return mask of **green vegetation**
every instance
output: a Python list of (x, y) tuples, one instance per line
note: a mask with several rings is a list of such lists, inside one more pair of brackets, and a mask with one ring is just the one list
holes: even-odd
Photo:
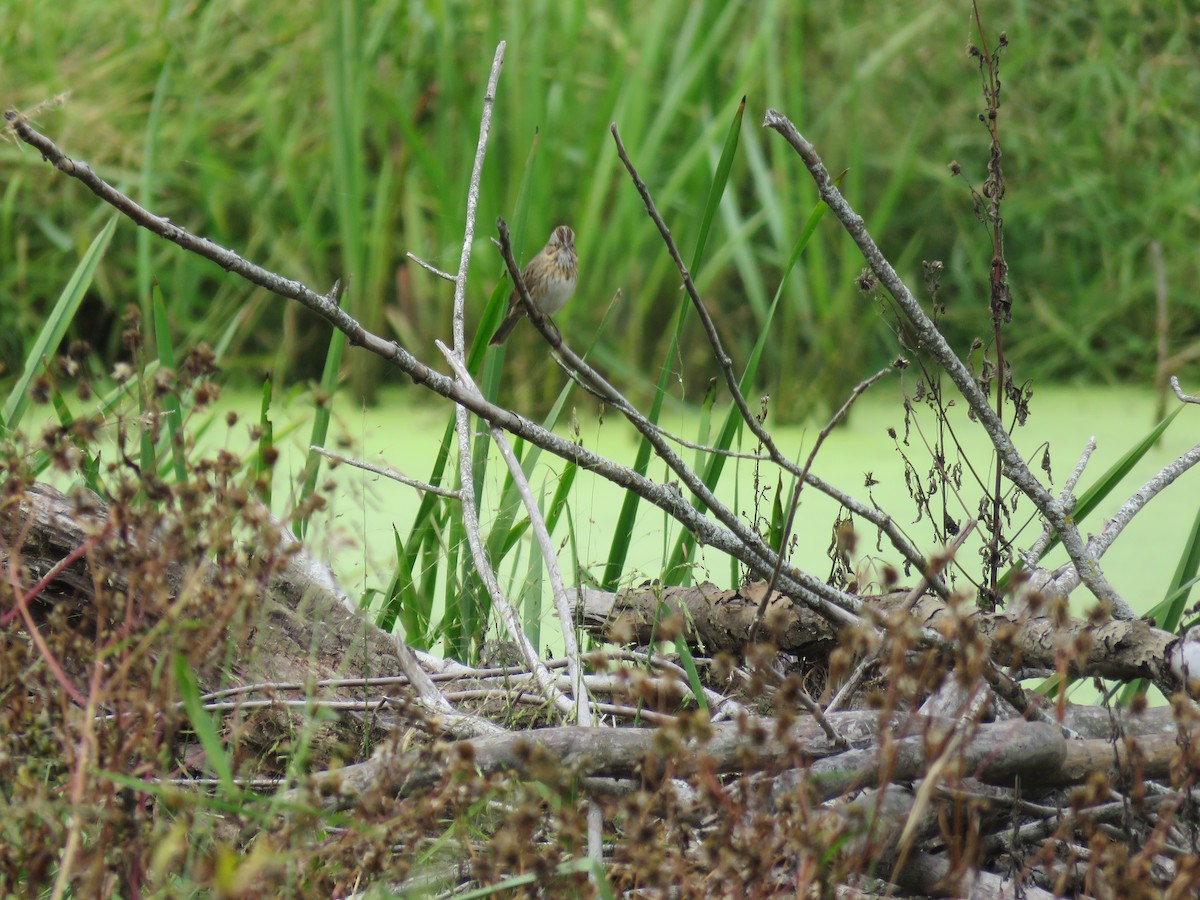
[[(349, 278), (348, 307), (370, 328), (418, 349), (445, 333), (448, 287), (404, 260), (408, 250), (444, 269), (454, 268), (485, 75), (481, 65), (501, 37), (510, 42), (480, 199), (481, 228), (469, 291), (473, 328), (503, 269), (486, 241), (497, 214), (515, 222), (518, 257), (536, 251), (555, 222), (570, 222), (578, 235), (583, 281), (561, 324), (575, 335), (592, 333), (621, 289), (594, 358), (632, 390), (649, 396), (672, 333), (679, 281), (613, 152), (607, 126), (614, 120), (682, 247), (694, 247), (701, 210), (734, 108), (748, 96), (742, 141), (697, 280), (736, 359), (747, 359), (816, 194), (793, 155), (758, 127), (765, 107), (783, 109), (813, 139), (833, 172), (848, 169), (843, 188), (911, 283), (919, 283), (921, 259), (945, 260), (946, 328), (960, 348), (985, 329), (987, 236), (974, 221), (966, 188), (947, 173), (955, 158), (975, 185), (983, 180), (973, 63), (962, 56), (968, 21), (958, 2), (871, 5), (832, 19), (824, 6), (778, 2), (536, 3), (96, 3), (89, 9), (19, 0), (0, 9), (0, 63), (6, 106), (39, 111), (34, 120), (146, 205), (268, 267), (318, 287)], [(1200, 331), (1200, 305), (1184, 286), (1194, 283), (1200, 119), (1193, 114), (1200, 78), (1193, 56), (1200, 27), (1186, 4), (1104, 4), (991, 4), (985, 13), (1008, 28), (1003, 130), (1008, 187), (1007, 250), (1018, 311), (1010, 353), (1021, 377), (1109, 382), (1153, 376), (1155, 284), (1147, 244), (1162, 242), (1176, 350)], [(278, 385), (319, 376), (329, 334), (309, 314), (269, 300), (209, 265), (121, 226), (76, 327), (110, 359), (119, 355), (122, 309), (134, 301), (149, 315), (151, 281), (159, 280), (173, 330), (185, 345), (237, 323), (227, 368), (253, 383), (269, 368)], [(853, 288), (862, 262), (840, 229), (826, 221), (789, 280), (761, 368), (778, 417), (835, 407), (847, 388), (890, 357), (888, 328)], [(14, 370), (71, 268), (108, 213), (24, 148), (0, 145), (0, 316), (0, 357)], [(711, 373), (697, 328), (683, 334), (675, 399), (698, 404)], [(542, 354), (510, 353), (523, 402), (549, 403)], [(354, 392), (368, 395), (382, 369), (350, 354)], [(528, 180), (523, 225), (513, 215), (520, 185)]]

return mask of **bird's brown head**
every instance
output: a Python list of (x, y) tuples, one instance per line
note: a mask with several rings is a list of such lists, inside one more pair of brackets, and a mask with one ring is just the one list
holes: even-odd
[(560, 248), (565, 249), (573, 249), (574, 243), (574, 232), (569, 226), (561, 225), (555, 228), (552, 233), (549, 242), (551, 245), (555, 245), (556, 249)]

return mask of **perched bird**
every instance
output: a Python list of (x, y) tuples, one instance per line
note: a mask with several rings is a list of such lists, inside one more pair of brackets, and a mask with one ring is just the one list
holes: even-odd
[[(558, 226), (553, 230), (546, 245), (525, 267), (522, 277), (531, 298), (540, 311), (547, 316), (553, 316), (563, 308), (575, 290), (577, 279), (578, 259), (574, 244), (574, 233), (568, 226)], [(521, 317), (526, 316), (526, 309), (515, 287), (510, 296), (507, 315), (490, 341), (490, 345), (499, 345), (505, 341)]]

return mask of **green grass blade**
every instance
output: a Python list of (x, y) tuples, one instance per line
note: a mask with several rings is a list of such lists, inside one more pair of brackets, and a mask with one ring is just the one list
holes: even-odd
[(217, 775), (224, 789), (232, 796), (239, 793), (234, 783), (232, 763), (227, 751), (220, 739), (215, 722), (203, 706), (197, 681), (185, 657), (177, 651), (174, 655), (174, 670), (177, 688), (192, 727), (205, 752), (207, 760)]
[[(426, 493), (422, 499), (405, 542), (396, 537), (397, 561), (389, 589), (389, 597), (397, 592), (399, 608), (385, 602), (377, 624), (389, 632), (394, 628), (397, 614), (406, 630), (405, 639), (428, 642), (432, 640), (431, 624), (439, 571), (447, 564), (447, 555), (442, 552), (441, 536), (444, 524), (450, 514), (445, 510), (456, 502), (448, 503), (436, 494)], [(427, 482), (440, 487), (445, 477), (454, 439), (454, 415), (450, 414)], [(417, 563), (422, 565), (422, 577), (418, 580)], [(411, 633), (407, 630), (410, 626), (415, 630)]]
[[(79, 470), (88, 488), (98, 495), (106, 496), (99, 481), (100, 465), (100, 448), (89, 443), (83, 436), (73, 431), (72, 427), (75, 422), (75, 418), (62, 391), (56, 387), (51, 396), (51, 402), (60, 425), (65, 433), (72, 435), (71, 441), (81, 454)], [(51, 464), (51, 458), (44, 450), (40, 450), (35, 456), (32, 470), (35, 475), (39, 475)]]
[[(162, 65), (151, 101), (143, 142), (142, 159), (139, 174), (139, 190), (138, 201), (145, 209), (155, 209), (155, 195), (159, 142), (163, 121), (163, 105), (168, 96), (175, 53), (172, 49)], [(161, 240), (145, 229), (139, 228), (136, 233), (136, 280), (138, 288), (138, 297), (144, 323), (151, 322), (151, 298), (155, 283), (152, 259), (152, 247), (161, 246)]]
[(249, 307), (241, 307), (229, 320), (213, 348), (214, 354), (217, 361), (222, 361), (227, 357), (229, 349), (240, 334), (244, 334), (246, 323), (251, 317)]
[[(368, 228), (365, 211), (368, 199), (366, 165), (364, 157), (366, 68), (371, 62), (365, 58), (361, 27), (366, 17), (361, 3), (351, 0), (327, 5), (326, 88), (331, 119), (330, 140), (332, 163), (330, 174), (333, 184), (342, 278), (348, 289), (346, 301), (351, 311), (365, 328), (376, 332), (382, 320), (377, 307), (382, 298), (372, 296), (367, 278), (366, 239)], [(366, 354), (357, 354), (347, 363), (348, 379), (357, 395), (372, 397), (379, 360)]]
[(503, 539), (496, 554), (496, 560), (503, 560), (518, 544), (521, 538), (528, 530), (531, 524), (530, 519), (526, 517), (512, 525), (503, 535)]
[(674, 640), (675, 647), (682, 665), (687, 673), (689, 685), (698, 709), (708, 711), (707, 700), (694, 658), (683, 635), (677, 635)]
[[(602, 589), (609, 591), (617, 590), (624, 572), (625, 563), (641, 498), (633, 492), (626, 492), (617, 520), (603, 576)], [(654, 424), (658, 422), (666, 394), (671, 371), (670, 367), (664, 364), (647, 419)], [(652, 449), (650, 443), (643, 438), (639, 446), (633, 468), (639, 475), (644, 476), (647, 472)], [(682, 322), (686, 321), (686, 305), (681, 305), (676, 321), (677, 325), (670, 343), (666, 359), (672, 359), (677, 351)]]
[[(525, 526), (513, 526), (521, 507), (520, 498), (510, 473), (506, 472), (497, 513), (492, 522), (491, 531), (486, 542), (490, 558), (497, 567), (519, 537), (516, 529), (523, 531)], [(559, 420), (576, 384), (569, 380), (563, 387), (551, 408), (542, 422), (544, 429), (553, 430)], [(522, 469), (527, 479), (531, 477), (541, 456), (541, 449), (533, 446), (523, 453), (524, 441), (518, 439), (514, 445), (514, 450), (521, 461)], [(568, 492), (574, 477), (573, 465), (564, 469), (565, 486), (561, 480), (551, 509), (561, 504), (560, 495), (565, 499), (564, 489)], [(553, 526), (548, 522), (548, 526), (553, 533)]]
[(1198, 511), (1187, 541), (1168, 586), (1163, 601), (1150, 611), (1159, 628), (1173, 633), (1177, 631), (1186, 609), (1191, 589), (1196, 584), (1198, 571), (1200, 573), (1200, 511)]
[(449, 537), (445, 567), (446, 571), (442, 633), (445, 643), (445, 656), (466, 662), (471, 659), (471, 644), (474, 637), (481, 639), (486, 629), (486, 609), (481, 609), (481, 596), (476, 586), (478, 581), (470, 567), (470, 554), (466, 552), (467, 540), (462, 514), (454, 514), (449, 523)]
[(1180, 405), (1135, 445), (1096, 482), (1079, 496), (1074, 515), (1077, 522), (1082, 521), (1109, 495), (1133, 468), (1157, 443), (1161, 436), (1184, 407)]
[[(410, 529), (406, 546), (411, 548), (423, 545), (440, 501), (438, 494), (426, 493), (423, 497), (414, 521)], [(443, 483), (454, 440), (455, 417), (452, 412), (448, 418), (429, 478), (428, 483), (440, 487)]]
[[(503, 380), (504, 347), (499, 347), (491, 354), (489, 341), (507, 310), (507, 302), (512, 286), (505, 277), (500, 277), (494, 287), (472, 342), (468, 357), (468, 370), (478, 371), (482, 362), (483, 372), (480, 386), (484, 396), (494, 400), (498, 397)], [(517, 541), (529, 523), (513, 526), (521, 504), (510, 473), (506, 473), (501, 490), (499, 508), (485, 542), (491, 563), (497, 567)], [(518, 188), (510, 231), (515, 242), (527, 235), (526, 224), (531, 195), (535, 185), (536, 161), (539, 138), (537, 128), (526, 156), (520, 184)], [(477, 509), (481, 508), (482, 498), (492, 441), (489, 434), (483, 431), (475, 439), (472, 450), (472, 469)], [(544, 425), (552, 429), (569, 395), (569, 385), (562, 390)], [(535, 447), (532, 452), (523, 458), (522, 467), (527, 477), (531, 474), (539, 455)], [(515, 450), (520, 459), (523, 442), (517, 440)]]
[(0, 413), (0, 428), (10, 434), (17, 429), (28, 407), (29, 400), (28, 389), (30, 384), (43, 367), (48, 358), (56, 352), (90, 285), (96, 268), (110, 242), (118, 217), (113, 216), (93, 240), (74, 271), (38, 334), (28, 355), (21, 375), (14, 385)]
[[(818, 201), (810, 213), (803, 229), (793, 248), (763, 325), (739, 382), (739, 388), (745, 394), (753, 384), (770, 334), (770, 326), (776, 314), (788, 280), (804, 250), (808, 245), (828, 207), (823, 201)], [(687, 532), (682, 532), (667, 564), (665, 577), (672, 579), (685, 570), (695, 544), (693, 536)], [(720, 450), (728, 450), (744, 424), (736, 407), (730, 406), (716, 446)], [(711, 489), (716, 489), (727, 458), (718, 454), (710, 458), (702, 473), (702, 480)], [(695, 508), (703, 510), (704, 504), (694, 500)], [(834, 181), (840, 183), (842, 175)]]
[[(494, 400), (498, 397), (502, 380), (502, 368), (505, 355), (503, 346), (495, 348), (497, 352), (488, 354), (489, 342), (507, 311), (507, 301), (512, 289), (502, 262), (499, 267), (500, 275), (485, 308), (470, 348), (467, 364), (469, 371), (477, 372), (482, 359), (487, 358), (480, 387), (485, 397)], [(537, 130), (527, 154), (515, 203), (513, 220), (510, 224), (510, 235), (514, 244), (512, 253), (517, 254), (519, 243), (527, 236), (526, 223), (534, 181), (536, 155), (538, 147)], [(479, 440), (490, 443), (488, 435), (481, 435)], [(520, 263), (521, 258), (518, 254), (515, 258)]]
[[(714, 175), (703, 215), (692, 264), (693, 273), (699, 268), (710, 228), (726, 186), (738, 143), (745, 102), (743, 97), (726, 138), (725, 145)], [(616, 591), (623, 573), (640, 501), (636, 494), (627, 493), (621, 507), (605, 567), (602, 584), (603, 590)], [(670, 362), (677, 354), (680, 340), (690, 307), (690, 301), (683, 297), (676, 317), (675, 326), (664, 358), (667, 362), (663, 365), (648, 417), (652, 424), (658, 424), (664, 400), (667, 395), (672, 369)], [(647, 472), (652, 446), (643, 438), (635, 458), (634, 470), (643, 476)]]
[(785, 536), (786, 514), (783, 501), (784, 491), (782, 476), (777, 479), (777, 485), (772, 503), (771, 516), (768, 535), (768, 545), (778, 553), (783, 553), (782, 542)]
[[(335, 329), (332, 333), (317, 397), (310, 446), (324, 446), (327, 438), (342, 357), (346, 341), (345, 333)], [(309, 449), (306, 462), (303, 482), (299, 499), (301, 507), (311, 496), (315, 490), (323, 456)], [(293, 527), (298, 537), (304, 539), (312, 515), (307, 512), (294, 520)]]
[[(1087, 490), (1079, 497), (1073, 517), (1076, 523), (1081, 522), (1110, 494), (1141, 459), (1157, 442), (1166, 429), (1183, 408), (1182, 404), (1161, 421), (1111, 467)], [(1176, 593), (1196, 570), (1200, 523), (1198, 516), (1165, 598), (1151, 611), (1162, 628), (1177, 628), (1189, 592)], [(1128, 684), (1122, 691), (1122, 701), (1128, 701), (1135, 694), (1146, 689), (1145, 683), (1141, 680)], [(1057, 676), (1052, 676), (1037, 687), (1038, 691), (1048, 696), (1055, 694), (1060, 682)], [(1008, 571), (999, 583), (1004, 587), (1013, 574), (1020, 569), (1019, 564)], [(1047, 552), (1060, 542), (1055, 535), (1047, 546)]]
[[(702, 446), (707, 446), (711, 437), (712, 421), (712, 416), (717, 393), (717, 379), (714, 377), (709, 384), (700, 406), (696, 442)], [(693, 469), (699, 472), (706, 460), (706, 453), (702, 450), (696, 450), (694, 458)]]
[(393, 525), (394, 545), (397, 563), (384, 597), (382, 608), (377, 620), (378, 627), (391, 634), (398, 620), (404, 630), (405, 642), (417, 649), (429, 649), (428, 633), (431, 613), (431, 604), (421, 602), (412, 577), (413, 561), (397, 530)]
[(691, 273), (698, 272), (709, 233), (727, 184), (738, 144), (747, 98), (743, 96), (740, 102), (731, 125), (718, 163), (701, 218), (699, 234), (691, 266)]
[(568, 461), (565, 465), (552, 498), (549, 510), (546, 516), (546, 525), (548, 533), (553, 535), (558, 521), (566, 506), (569, 495), (579, 468), (576, 463)]
[(275, 445), (273, 423), (270, 417), (273, 389), (273, 380), (269, 373), (264, 379), (260, 407), (259, 435), (253, 461), (254, 484), (260, 500), (269, 508), (272, 496), (272, 477), (274, 462), (278, 455)]
[[(160, 365), (174, 371), (176, 367), (176, 357), (173, 344), (171, 340), (165, 304), (159, 282), (154, 278), (151, 289), (151, 301), (156, 351)], [(177, 392), (173, 389), (166, 394), (163, 401), (167, 411), (167, 426), (176, 481), (181, 484), (186, 481), (187, 475), (182, 432), (183, 420), (181, 403)]]
[[(694, 658), (687, 643), (685, 635), (682, 631), (674, 637), (673, 643), (688, 677), (689, 686), (699, 709), (708, 710), (707, 702)], [(670, 607), (660, 596), (651, 630), (650, 645), (654, 644), (656, 640), (655, 636), (660, 625), (671, 613)]]
[(543, 605), (547, 579), (545, 564), (539, 552), (531, 552), (528, 559), (525, 579), (520, 586), (519, 604), (521, 611), (521, 617), (526, 636), (536, 650), (541, 642), (541, 624), (544, 612)]
[[(539, 129), (535, 128), (533, 138), (526, 156), (514, 206), (513, 217), (510, 227), (510, 234), (516, 236), (527, 236), (526, 226), (531, 197), (534, 193), (534, 181), (536, 170), (535, 165), (539, 143)], [(519, 239), (515, 236), (513, 240)]]

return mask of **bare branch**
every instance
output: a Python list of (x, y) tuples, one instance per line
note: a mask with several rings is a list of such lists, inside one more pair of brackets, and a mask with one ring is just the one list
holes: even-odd
[(1004, 475), (1028, 496), (1046, 519), (1053, 525), (1084, 584), (1120, 618), (1136, 618), (1134, 611), (1106, 580), (1097, 560), (1089, 554), (1076, 527), (1055, 499), (1030, 471), (995, 412), (972, 375), (871, 238), (862, 219), (843, 197), (815, 149), (785, 116), (769, 108), (763, 125), (779, 132), (801, 157), (817, 185), (820, 195), (856, 243), (871, 269), (914, 327), (923, 347), (927, 348), (954, 383), (983, 427), (1003, 461)]
[(79, 180), (101, 199), (147, 230), (187, 250), (212, 261), (224, 269), (280, 296), (295, 300), (320, 315), (347, 335), (352, 345), (366, 345), (365, 332), (361, 325), (336, 305), (337, 285), (326, 295), (318, 294), (299, 282), (285, 278), (247, 261), (236, 253), (189, 232), (166, 218), (154, 215), (96, 175), (87, 164), (70, 159), (50, 140), (33, 129), (25, 118), (12, 110), (4, 116), (19, 137), (42, 153), (43, 158), (64, 173)]
[[(807, 468), (801, 470), (778, 449), (771, 435), (758, 421), (746, 401), (732, 367), (732, 360), (724, 350), (714, 324), (672, 237), (669, 229), (658, 212), (648, 189), (628, 156), (615, 123), (610, 126), (620, 157), (635, 184), (650, 217), (657, 227), (683, 281), (683, 285), (697, 312), (713, 350), (714, 356), (723, 374), (727, 388), (743, 420), (766, 449), (776, 465), (834, 499), (845, 508), (873, 523), (882, 530), (907, 561), (923, 572), (928, 566), (926, 560), (907, 540), (886, 515), (854, 500), (843, 492), (809, 475)], [(933, 586), (942, 597), (949, 594), (940, 577), (934, 580)]]
[(330, 460), (352, 466), (404, 484), (421, 492), (428, 492), (451, 499), (462, 499), (459, 491), (440, 487), (426, 482), (403, 475), (393, 469), (377, 466), (360, 459), (348, 456), (329, 450), (317, 445), (310, 445), (309, 449)]
[[(1137, 490), (1107, 522), (1102, 530), (1088, 541), (1088, 550), (1098, 558), (1103, 556), (1134, 517), (1155, 497), (1200, 461), (1200, 443), (1167, 465)], [(1072, 569), (1052, 581), (1053, 589), (1070, 591), (1078, 582), (1078, 576)]]
[[(513, 477), (536, 537), (551, 585), (562, 628), (564, 647), (573, 687), (575, 720), (580, 725), (594, 725), (592, 712), (580, 664), (579, 650), (573, 627), (573, 621), (562, 576), (546, 525), (518, 460), (504, 434), (498, 427), (491, 426), (490, 433)], [(504, 604), (512, 613), (504, 616), (510, 637), (520, 645), (528, 643), (518, 617), (505, 597)], [(475, 388), (473, 380), (458, 357), (438, 342), (439, 346), (462, 382)], [(514, 624), (519, 634), (513, 634)]]
[[(95, 175), (84, 165), (71, 161), (48, 139), (36, 132), (16, 114), (9, 115), (15, 131), (66, 173), (83, 180), (93, 191), (144, 227), (282, 296), (301, 302), (348, 335), (350, 342), (382, 357), (418, 383), (496, 425), (588, 471), (595, 471), (618, 486), (633, 491), (680, 522), (702, 542), (742, 561), (764, 579), (773, 569), (775, 558), (756, 535), (746, 530), (731, 512), (723, 508), (695, 475), (688, 475), (689, 487), (717, 513), (724, 528), (709, 520), (679, 493), (573, 443), (504, 408), (491, 403), (475, 391), (435, 371), (404, 348), (367, 331), (335, 303), (300, 284), (271, 273), (146, 211)], [(779, 583), (790, 596), (804, 598), (844, 625), (857, 624), (857, 600), (792, 567), (786, 568)], [(897, 533), (889, 518), (851, 499), (852, 507), (892, 535)], [(568, 353), (571, 364), (588, 373), (591, 384), (606, 387), (616, 406), (620, 395), (572, 353)], [(515, 284), (521, 289), (519, 275), (509, 247), (504, 254)], [(547, 327), (543, 333), (550, 343), (566, 355), (560, 336)], [(673, 452), (655, 435), (656, 450), (666, 461), (674, 458)], [(841, 494), (817, 478), (809, 481), (821, 491)], [(916, 553), (900, 536), (907, 557)]]
[[(469, 185), (463, 242), (458, 270), (455, 277), (454, 312), (454, 346), (461, 359), (465, 357), (465, 298), (467, 278), (474, 239), (480, 182), (490, 129), (497, 85), (505, 54), (506, 42), (501, 40), (497, 46), (485, 93), (476, 153)], [(464, 489), (472, 479), (464, 479)]]
[(441, 270), (429, 263), (421, 259), (411, 252), (407, 252), (406, 257), (433, 274), (447, 281), (452, 282), (456, 282), (456, 276)]
[(776, 448), (772, 437), (760, 423), (746, 401), (734, 372), (731, 357), (725, 352), (715, 325), (697, 289), (666, 224), (658, 212), (647, 187), (640, 177), (626, 151), (615, 123), (609, 128), (616, 144), (618, 155), (632, 179), (642, 199), (648, 214), (657, 227), (665, 245), (682, 278), (684, 287), (696, 311), (725, 380), (727, 388), (745, 423), (765, 447), (777, 458), (782, 456)]
[[(1059, 496), (1059, 501), (1065, 511), (1073, 511), (1075, 502), (1074, 490), (1097, 446), (1096, 437), (1092, 436), (1087, 443), (1071, 475), (1067, 480)], [(1044, 524), (1042, 534), (1028, 550), (1021, 554), (1021, 558), (1025, 565), (1031, 569), (1037, 566), (1055, 533), (1048, 522)]]
[[(746, 527), (736, 514), (721, 502), (698, 476), (673, 450), (643, 415), (597, 372), (567, 346), (560, 335), (545, 321), (539, 321), (531, 316), (533, 323), (556, 352), (589, 383), (597, 394), (623, 413), (653, 447), (656, 453), (704, 505), (739, 542), (741, 551), (733, 555), (765, 579), (775, 568), (777, 556), (754, 531)], [(831, 621), (841, 625), (862, 625), (858, 615), (859, 603), (857, 599), (792, 566), (786, 566), (781, 583), (790, 585), (786, 593), (810, 606)], [(508, 228), (503, 219), (497, 219), (501, 252), (514, 284), (525, 302), (531, 303), (512, 252)]]
[(1179, 380), (1177, 376), (1171, 376), (1169, 380), (1173, 391), (1181, 402), (1191, 404), (1200, 404), (1200, 397), (1184, 393), (1181, 388)]
[(830, 420), (820, 431), (807, 459), (801, 474), (797, 479), (789, 506), (788, 514), (779, 546), (779, 560), (769, 582), (767, 590), (759, 606), (751, 635), (752, 642), (757, 640), (765, 611), (769, 600), (777, 582), (786, 548), (791, 536), (802, 490), (819, 449), (832, 431), (845, 416), (857, 398), (894, 368), (890, 367), (879, 371), (856, 386), (847, 399)]

